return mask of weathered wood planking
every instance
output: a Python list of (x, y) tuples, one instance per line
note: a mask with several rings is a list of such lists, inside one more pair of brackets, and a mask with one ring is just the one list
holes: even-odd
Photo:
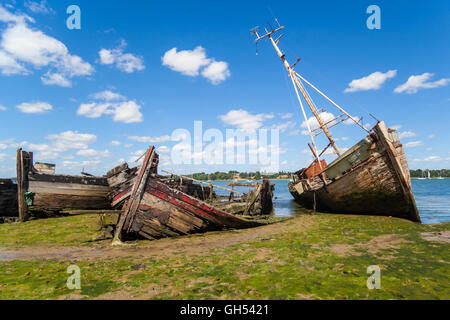
[(13, 183), (11, 179), (0, 179), (0, 216), (18, 216), (18, 211), (17, 184)]
[(110, 190), (106, 178), (100, 177), (85, 177), (79, 176), (57, 175), (38, 174), (30, 172), (28, 182), (28, 190), (34, 192), (33, 207), (45, 210), (54, 211), (58, 211), (64, 209), (108, 209), (111, 207), (108, 197)]
[(333, 180), (324, 180), (318, 176), (308, 179), (304, 179), (296, 183), (290, 183), (289, 189), (296, 201), (305, 206), (313, 207), (315, 200), (318, 210), (327, 210), (339, 213), (371, 214), (393, 216), (408, 219), (415, 222), (421, 222), (416, 206), (414, 198), (411, 191), (407, 163), (401, 144), (394, 145), (387, 136), (388, 132), (383, 122), (380, 122), (375, 128), (378, 140), (376, 141), (370, 157), (347, 172)]
[(262, 225), (259, 223), (251, 221), (247, 221), (220, 210), (180, 191), (169, 187), (153, 178), (149, 178), (145, 190), (134, 219), (130, 225), (125, 225), (123, 229), (128, 228), (131, 232), (150, 239), (203, 232), (228, 228), (247, 228)]

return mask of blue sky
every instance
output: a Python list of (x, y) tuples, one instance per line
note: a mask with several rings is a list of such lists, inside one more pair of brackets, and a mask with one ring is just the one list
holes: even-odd
[[(171, 149), (179, 142), (169, 138), (176, 129), (183, 128), (193, 132), (194, 121), (201, 120), (205, 129), (247, 128), (248, 124), (257, 124), (255, 128), (280, 128), (280, 145), (278, 149), (282, 170), (296, 170), (307, 165), (311, 156), (305, 152), (309, 138), (305, 135), (295, 94), (279, 59), (267, 40), (258, 43), (258, 56), (249, 30), (255, 26), (263, 26), (275, 16), (287, 28), (279, 44), (291, 63), (302, 57), (295, 70), (317, 86), (353, 115), (361, 117), (364, 124), (376, 124), (367, 112), (399, 129), (411, 168), (450, 168), (450, 152), (449, 36), (450, 5), (447, 1), (433, 0), (425, 2), (413, 1), (322, 1), (318, 3), (310, 1), (281, 2), (269, 1), (75, 1), (0, 1), (0, 177), (15, 176), (15, 151), (18, 146), (35, 153), (35, 160), (56, 163), (59, 173), (79, 173), (82, 168), (95, 174), (103, 174), (121, 161), (130, 161), (153, 143), (160, 149), (162, 167), (184, 173), (234, 169), (233, 165), (177, 166), (170, 162)], [(331, 129), (340, 148), (348, 148), (364, 136), (364, 132), (354, 126), (344, 125)], [(381, 30), (368, 30), (366, 8), (374, 3), (381, 8)], [(81, 30), (68, 30), (66, 9), (73, 3), (81, 8)], [(317, 105), (336, 115), (336, 109), (311, 93)], [(237, 170), (252, 170), (256, 167), (242, 165)]]

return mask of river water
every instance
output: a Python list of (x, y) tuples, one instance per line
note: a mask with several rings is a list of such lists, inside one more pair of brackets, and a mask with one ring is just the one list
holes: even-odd
[[(421, 219), (423, 224), (433, 224), (450, 221), (450, 178), (445, 179), (428, 179), (426, 180), (412, 179), (412, 188)], [(292, 197), (288, 190), (288, 185), (289, 181), (283, 180), (272, 180), (271, 182), (275, 184), (274, 199), (274, 214), (281, 217), (292, 216), (304, 212), (304, 210), (292, 200)], [(226, 184), (230, 181), (212, 181), (212, 183), (220, 186), (227, 187)], [(236, 187), (235, 191), (248, 192), (248, 187)], [(218, 189), (214, 190), (220, 194), (229, 194), (225, 191)]]

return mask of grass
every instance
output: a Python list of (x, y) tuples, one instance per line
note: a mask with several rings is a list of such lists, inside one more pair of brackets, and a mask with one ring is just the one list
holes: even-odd
[[(332, 215), (319, 214), (311, 216), (302, 216), (270, 226), (272, 231), (262, 236), (232, 244), (210, 249), (202, 253), (193, 253), (182, 248), (170, 254), (164, 250), (148, 258), (138, 254), (114, 259), (98, 257), (78, 261), (56, 260), (8, 261), (0, 262), (0, 299), (116, 298), (163, 299), (450, 299), (450, 289), (448, 278), (450, 259), (450, 243), (432, 242), (422, 239), (421, 232), (450, 231), (450, 223), (435, 225), (420, 225), (397, 219), (380, 217)], [(0, 225), (0, 245), (8, 247), (41, 246), (89, 246), (93, 237), (98, 235), (97, 215), (78, 215), (62, 218), (33, 221), (23, 224)], [(77, 264), (81, 270), (81, 290), (72, 291), (66, 288), (67, 266)], [(381, 290), (367, 290), (367, 267), (371, 265), (378, 265), (381, 269)], [(168, 241), (179, 241), (187, 247), (194, 241), (198, 240), (199, 236), (190, 236)], [(207, 242), (217, 236), (217, 232), (203, 235), (201, 240)], [(258, 229), (251, 229), (238, 232), (251, 233)], [(139, 245), (148, 241), (138, 241)]]

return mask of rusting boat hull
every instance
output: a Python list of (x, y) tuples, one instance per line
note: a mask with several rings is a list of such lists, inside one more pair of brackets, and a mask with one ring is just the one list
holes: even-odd
[[(395, 130), (388, 130), (382, 121), (374, 129), (375, 134), (366, 138), (367, 143), (360, 143), (357, 149), (355, 147), (328, 166), (319, 174), (306, 179), (298, 176), (294, 177), (294, 182), (289, 184), (289, 190), (297, 202), (303, 206), (320, 210), (344, 213), (365, 214), (391, 216), (408, 219), (415, 222), (420, 222), (420, 218), (411, 189), (409, 170), (403, 148), (397, 137)], [(343, 173), (338, 170), (345, 170)]]

